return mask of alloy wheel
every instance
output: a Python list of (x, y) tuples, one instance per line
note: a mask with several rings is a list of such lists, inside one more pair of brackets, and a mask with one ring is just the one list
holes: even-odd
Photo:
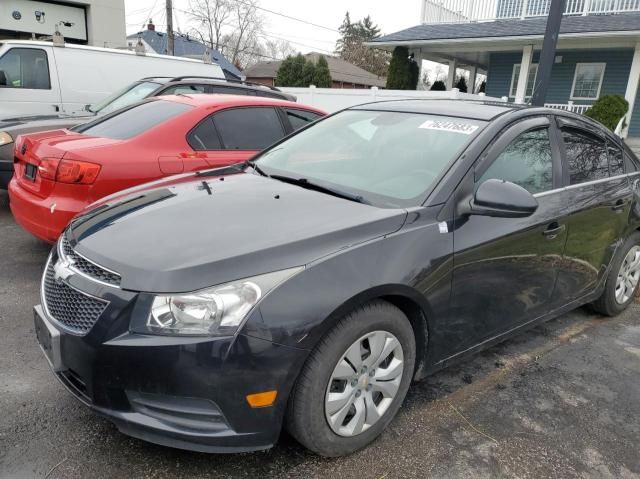
[(343, 437), (355, 436), (365, 431), (378, 422), (388, 409), (396, 396), (403, 376), (404, 364), (403, 350), (399, 340), (392, 333), (385, 331), (373, 331), (361, 337), (350, 346), (337, 363), (330, 377), (325, 397), (325, 416), (332, 431)]
[(633, 294), (640, 278), (640, 246), (633, 246), (626, 255), (619, 270), (616, 283), (615, 294), (616, 301), (620, 304), (623, 304), (627, 302)]

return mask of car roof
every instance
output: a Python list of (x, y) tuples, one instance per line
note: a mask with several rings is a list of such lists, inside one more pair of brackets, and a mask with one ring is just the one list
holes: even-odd
[(487, 121), (501, 115), (515, 110), (519, 110), (527, 107), (524, 105), (518, 105), (511, 103), (468, 100), (410, 99), (404, 100), (394, 100), (371, 103), (351, 107), (350, 109), (365, 110), (390, 111), (412, 113), (429, 114), (459, 117)]
[(324, 115), (326, 113), (317, 108), (290, 101), (274, 98), (255, 96), (216, 94), (196, 94), (192, 95), (186, 94), (178, 94), (176, 95), (166, 95), (159, 97), (155, 97), (148, 99), (155, 101), (172, 101), (191, 105), (195, 107), (203, 107), (208, 108), (234, 106), (277, 106), (301, 109), (317, 112)]

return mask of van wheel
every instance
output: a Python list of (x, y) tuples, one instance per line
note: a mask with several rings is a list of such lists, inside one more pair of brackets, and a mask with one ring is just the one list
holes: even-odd
[(618, 251), (606, 280), (605, 288), (601, 296), (593, 303), (593, 307), (596, 311), (608, 316), (614, 316), (624, 311), (633, 300), (637, 291), (640, 280), (640, 232), (635, 232), (630, 235), (622, 246)]
[(414, 371), (416, 346), (413, 329), (407, 317), (396, 307), (386, 301), (376, 300), (357, 309), (340, 320), (322, 339), (311, 353), (296, 382), (289, 401), (285, 425), (290, 434), (306, 447), (319, 455), (333, 457), (349, 454), (362, 448), (378, 437), (397, 413), (407, 393)]

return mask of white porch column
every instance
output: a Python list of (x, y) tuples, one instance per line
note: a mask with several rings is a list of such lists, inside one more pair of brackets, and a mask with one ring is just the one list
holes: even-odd
[(633, 110), (638, 88), (638, 84), (640, 79), (640, 42), (637, 42), (635, 48), (634, 54), (630, 71), (629, 73), (628, 82), (625, 94), (625, 98), (629, 105), (629, 109), (627, 115), (625, 128), (622, 131), (622, 137), (626, 139), (628, 132), (628, 127), (631, 121)]
[(524, 103), (526, 94), (526, 89), (529, 69), (532, 62), (533, 50), (533, 45), (528, 45), (523, 47), (522, 59), (520, 65), (520, 69), (518, 78), (515, 98), (515, 102), (520, 104)]
[(455, 79), (455, 75), (457, 66), (457, 62), (455, 59), (449, 61), (449, 67), (448, 74), (446, 82), (446, 88), (447, 90), (451, 90), (453, 88)]
[(474, 93), (477, 74), (477, 67), (472, 65), (469, 69), (468, 94), (469, 93), (473, 94)]

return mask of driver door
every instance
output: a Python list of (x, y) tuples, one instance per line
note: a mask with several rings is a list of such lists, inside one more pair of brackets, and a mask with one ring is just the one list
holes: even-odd
[(556, 306), (551, 302), (567, 234), (563, 212), (560, 157), (555, 134), (546, 116), (520, 121), (496, 139), (486, 154), (482, 155), (470, 171), (457, 192), (457, 204), (470, 198), (482, 182), (492, 178), (506, 180), (523, 187), (536, 197), (539, 207), (533, 215), (523, 218), (507, 218), (470, 215), (460, 219), (454, 230), (454, 271), (452, 281), (450, 333), (461, 351), (542, 316)]

